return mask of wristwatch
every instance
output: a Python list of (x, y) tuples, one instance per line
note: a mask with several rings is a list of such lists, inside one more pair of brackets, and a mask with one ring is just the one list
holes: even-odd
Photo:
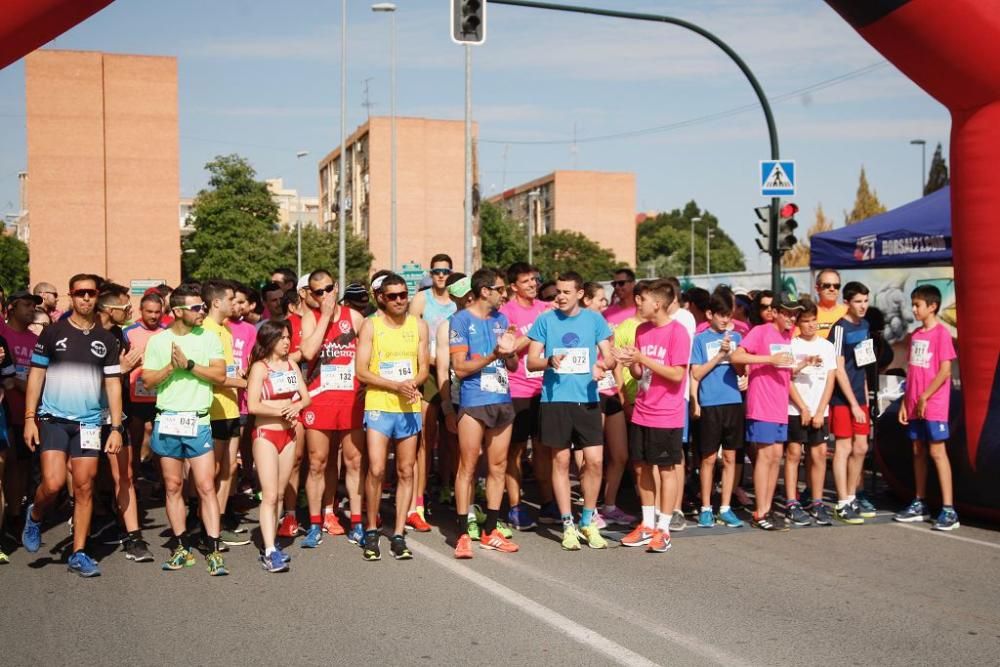
[(191, 372), (194, 368), (196, 364), (195, 364), (194, 360), (188, 359), (186, 366), (187, 371)]
[(126, 430), (125, 426), (122, 424), (118, 424), (120, 425), (111, 425), (110, 427), (111, 431), (114, 431), (119, 433), (123, 435), (125, 434)]

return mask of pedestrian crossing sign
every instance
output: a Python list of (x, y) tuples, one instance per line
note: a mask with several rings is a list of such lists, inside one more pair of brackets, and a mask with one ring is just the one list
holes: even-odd
[(760, 192), (762, 197), (794, 196), (796, 192), (795, 179), (795, 160), (780, 161), (771, 160), (769, 161), (760, 161)]

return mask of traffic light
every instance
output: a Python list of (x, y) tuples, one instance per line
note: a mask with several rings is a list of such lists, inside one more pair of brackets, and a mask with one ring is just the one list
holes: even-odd
[(451, 0), (451, 40), (460, 44), (484, 44), (486, 35), (486, 0)]
[(798, 222), (794, 219), (794, 215), (798, 213), (799, 207), (795, 204), (790, 202), (785, 204), (779, 209), (777, 241), (779, 254), (789, 251), (796, 245), (797, 239), (794, 234), (794, 230), (798, 227)]
[(769, 226), (770, 206), (756, 207), (755, 212), (759, 220), (755, 225), (759, 235), (759, 237), (755, 239), (756, 243), (761, 251), (767, 253), (769, 252), (769, 246), (768, 242), (769, 234), (768, 230)]

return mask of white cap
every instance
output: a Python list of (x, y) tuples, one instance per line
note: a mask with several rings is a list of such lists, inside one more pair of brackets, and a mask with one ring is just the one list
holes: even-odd
[(303, 289), (308, 288), (309, 282), (309, 273), (299, 278), (297, 285), (297, 289)]

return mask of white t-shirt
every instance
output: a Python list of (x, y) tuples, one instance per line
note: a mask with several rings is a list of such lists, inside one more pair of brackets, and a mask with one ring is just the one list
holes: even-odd
[[(672, 319), (676, 320), (684, 326), (687, 331), (689, 339), (688, 356), (689, 360), (692, 351), (694, 338), (696, 334), (697, 324), (692, 313), (684, 308), (680, 308), (672, 315)], [(688, 372), (685, 376), (685, 382), (683, 392), (684, 397), (686, 401), (690, 401), (690, 375)]]
[[(808, 357), (818, 355), (822, 361), (822, 366), (807, 366), (793, 376), (792, 380), (801, 398), (813, 412), (818, 406), (824, 393), (828, 372), (836, 370), (837, 365), (834, 347), (832, 343), (817, 335), (810, 342), (796, 336), (792, 341), (792, 353), (797, 364)], [(800, 412), (793, 402), (789, 399), (788, 415), (798, 416)], [(828, 416), (828, 407), (823, 416)]]

